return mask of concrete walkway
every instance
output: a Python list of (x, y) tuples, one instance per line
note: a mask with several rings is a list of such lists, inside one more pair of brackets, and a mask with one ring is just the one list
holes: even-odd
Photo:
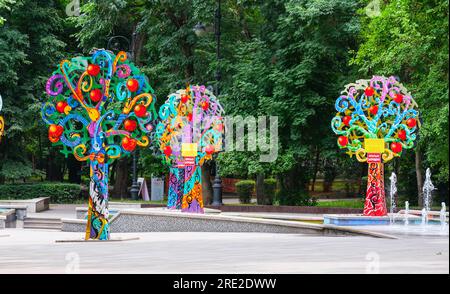
[(216, 273), (413, 273), (421, 274), (428, 273), (449, 274), (449, 238), (408, 237), (398, 240), (379, 239), (364, 237), (314, 237), (301, 235), (246, 233), (149, 233), (113, 234), (113, 238), (125, 238), (140, 237), (138, 241), (79, 243), (56, 243), (55, 240), (68, 240), (81, 239), (83, 234), (30, 230), (8, 229), (1, 232), (8, 236), (0, 239), (0, 273), (99, 273), (183, 273), (187, 274)]
[(50, 208), (49, 210), (37, 213), (27, 213), (28, 218), (29, 217), (52, 218), (76, 218), (76, 210), (74, 210), (78, 207), (87, 207), (87, 205), (85, 204), (50, 204)]

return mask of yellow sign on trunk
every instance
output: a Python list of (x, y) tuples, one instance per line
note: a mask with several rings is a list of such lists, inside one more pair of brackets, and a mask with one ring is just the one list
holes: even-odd
[(198, 154), (198, 144), (196, 143), (183, 143), (182, 146), (182, 156), (185, 157), (196, 157)]
[(368, 153), (384, 153), (385, 149), (385, 143), (384, 139), (365, 139), (364, 143), (365, 145), (365, 151)]

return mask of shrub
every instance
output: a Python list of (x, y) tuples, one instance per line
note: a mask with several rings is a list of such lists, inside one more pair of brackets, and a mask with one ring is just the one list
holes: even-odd
[(244, 204), (247, 204), (251, 202), (251, 200), (252, 194), (255, 188), (255, 181), (249, 180), (242, 180), (244, 181), (240, 181), (235, 184), (237, 193), (239, 197), (240, 202)]
[(264, 180), (264, 189), (265, 201), (267, 205), (272, 205), (274, 201), (275, 196), (276, 193), (277, 183), (276, 179), (270, 179), (270, 178)]
[(56, 183), (35, 183), (33, 184), (16, 184), (0, 185), (0, 199), (7, 200), (13, 199), (16, 200), (21, 200), (37, 198), (42, 197), (50, 197), (50, 202), (58, 204), (67, 204), (72, 203), (81, 198), (81, 186), (76, 184)]
[(310, 197), (310, 196), (307, 191), (303, 190), (297, 191), (289, 191), (286, 189), (281, 189), (276, 193), (277, 197), (277, 201), (279, 202), (279, 205), (294, 206), (316, 206), (318, 201), (314, 198)]

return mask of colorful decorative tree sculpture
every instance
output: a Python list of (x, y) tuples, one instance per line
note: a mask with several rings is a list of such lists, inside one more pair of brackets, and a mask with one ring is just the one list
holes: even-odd
[(364, 210), (364, 216), (383, 216), (387, 214), (384, 185), (384, 163), (388, 162), (394, 158), (401, 156), (403, 150), (413, 148), (417, 130), (420, 124), (419, 119), (419, 113), (416, 109), (418, 105), (404, 86), (397, 81), (395, 77), (386, 78), (381, 76), (375, 76), (370, 80), (359, 80), (355, 83), (347, 85), (341, 96), (337, 99), (335, 107), (338, 112), (332, 121), (332, 129), (339, 136), (338, 143), (339, 147), (346, 150), (351, 157), (355, 155), (358, 161), (369, 163), (367, 192)]
[(112, 161), (124, 155), (129, 155), (137, 146), (144, 147), (150, 144), (150, 135), (154, 128), (153, 121), (157, 115), (154, 106), (153, 90), (144, 75), (128, 60), (126, 52), (119, 52), (116, 57), (111, 51), (97, 50), (89, 57), (78, 57), (71, 60), (63, 60), (59, 68), (48, 81), (46, 87), (47, 99), (42, 108), (42, 118), (49, 126), (48, 137), (53, 144), (63, 146), (62, 154), (72, 154), (80, 161), (88, 161), (90, 165), (90, 194), (86, 235), (86, 239), (108, 240), (110, 232), (108, 218), (108, 168)]
[(222, 151), (223, 147), (225, 127), (224, 122), (224, 110), (212, 92), (204, 86), (192, 86), (184, 90), (180, 90), (170, 95), (167, 101), (160, 109), (159, 115), (161, 120), (156, 129), (156, 133), (160, 143), (160, 149), (164, 155), (164, 162), (171, 167), (168, 207), (174, 209), (181, 208), (183, 212), (204, 213), (204, 208), (202, 192), (201, 166), (207, 161), (212, 159), (214, 154)]
[[(2, 116), (0, 116), (0, 143), (1, 141), (1, 137), (3, 136), (4, 130), (4, 120)], [(0, 112), (1, 112), (3, 105), (3, 103), (1, 95), (0, 96)]]

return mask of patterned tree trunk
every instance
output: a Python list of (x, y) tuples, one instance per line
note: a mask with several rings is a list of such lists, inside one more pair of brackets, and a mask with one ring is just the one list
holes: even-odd
[(185, 166), (185, 176), (184, 193), (182, 203), (182, 211), (192, 213), (204, 213), (204, 207), (202, 195), (201, 167), (197, 165), (195, 166)]
[(182, 204), (183, 194), (184, 193), (183, 188), (185, 178), (184, 172), (184, 168), (171, 167), (170, 170), (169, 182), (168, 201), (168, 209), (177, 209), (177, 210), (181, 209)]
[(91, 179), (90, 186), (90, 196), (89, 201), (88, 216), (85, 239), (108, 240), (110, 239), (110, 227), (108, 219), (109, 215), (108, 206), (108, 164), (104, 163), (106, 162), (105, 154), (101, 152), (91, 157), (90, 164), (90, 175)]
[(369, 163), (368, 174), (368, 182), (366, 198), (364, 210), (364, 216), (383, 216), (387, 215), (387, 211), (385, 198), (384, 179), (384, 163)]

